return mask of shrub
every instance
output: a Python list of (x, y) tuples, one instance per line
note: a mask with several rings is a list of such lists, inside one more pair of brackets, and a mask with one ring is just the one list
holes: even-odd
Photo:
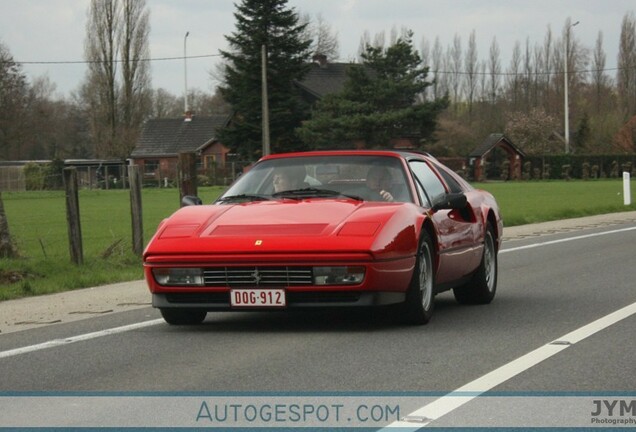
[(43, 190), (45, 185), (46, 174), (46, 170), (42, 165), (35, 163), (30, 162), (25, 165), (23, 169), (25, 180), (27, 190)]

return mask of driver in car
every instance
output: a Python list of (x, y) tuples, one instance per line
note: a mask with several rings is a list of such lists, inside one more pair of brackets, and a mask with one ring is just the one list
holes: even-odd
[(380, 166), (374, 166), (369, 169), (366, 178), (366, 186), (370, 189), (378, 194), (383, 200), (391, 202), (394, 201), (394, 197), (389, 191), (392, 184), (391, 176), (387, 168)]

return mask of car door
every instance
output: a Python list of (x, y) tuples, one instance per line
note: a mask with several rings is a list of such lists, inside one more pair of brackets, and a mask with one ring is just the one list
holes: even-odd
[[(436, 277), (436, 282), (441, 284), (457, 280), (473, 271), (476, 265), (476, 259), (480, 254), (480, 246), (477, 239), (479, 235), (478, 228), (475, 218), (462, 216), (460, 212), (453, 210), (439, 210), (431, 212), (430, 216), (437, 230), (439, 261)], [(441, 175), (425, 160), (411, 160), (409, 164), (416, 181), (418, 191), (424, 207), (431, 208), (433, 203), (445, 194), (451, 191), (448, 185), (442, 180)]]

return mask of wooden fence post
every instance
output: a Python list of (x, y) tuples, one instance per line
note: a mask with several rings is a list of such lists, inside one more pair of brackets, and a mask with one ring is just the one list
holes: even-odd
[(139, 257), (143, 252), (143, 229), (142, 206), (141, 194), (142, 186), (141, 172), (138, 165), (128, 166), (128, 173), (130, 184), (130, 197), (131, 209), (132, 231), (133, 252)]
[(70, 255), (72, 262), (79, 265), (83, 263), (83, 257), (82, 240), (80, 218), (79, 207), (77, 171), (75, 167), (68, 167), (63, 170), (66, 195), (66, 205)]
[(122, 188), (124, 189), (128, 188), (128, 180), (127, 167), (124, 163), (120, 168), (120, 170), (119, 170), (122, 176)]
[(196, 158), (196, 154), (193, 152), (187, 152), (178, 154), (178, 174), (180, 195), (179, 199), (180, 203), (184, 196), (189, 195), (197, 195), (197, 181)]

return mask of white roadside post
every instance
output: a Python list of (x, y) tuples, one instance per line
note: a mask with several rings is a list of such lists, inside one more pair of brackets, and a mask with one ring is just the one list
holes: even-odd
[(630, 179), (630, 173), (628, 172), (623, 172), (623, 187), (624, 205), (629, 205), (631, 204), (631, 200)]

